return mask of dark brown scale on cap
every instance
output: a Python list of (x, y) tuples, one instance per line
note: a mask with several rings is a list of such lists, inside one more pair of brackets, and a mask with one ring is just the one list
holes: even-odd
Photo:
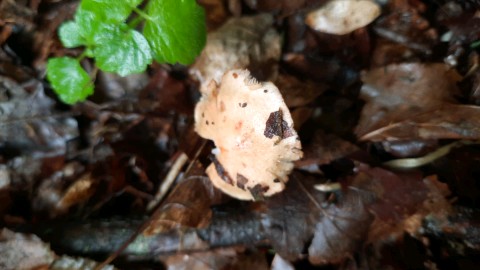
[(249, 181), (246, 177), (241, 174), (237, 173), (236, 179), (237, 181), (236, 185), (238, 185), (236, 186), (242, 189), (245, 190), (245, 186)]
[(221, 163), (217, 160), (215, 156), (211, 155), (210, 158), (214, 165), (217, 173), (223, 181), (233, 186), (233, 181), (232, 179)]
[(269, 187), (267, 186), (262, 186), (261, 184), (257, 184), (252, 188), (248, 188), (248, 189), (252, 195), (254, 199), (254, 200), (259, 201), (257, 200), (262, 200), (264, 199), (264, 195), (269, 189)]
[(264, 136), (270, 139), (276, 136), (280, 137), (282, 139), (288, 138), (289, 137), (294, 136), (294, 131), (289, 127), (287, 122), (283, 119), (283, 113), (281, 109), (277, 110), (279, 111), (272, 112), (267, 120), (264, 132)]

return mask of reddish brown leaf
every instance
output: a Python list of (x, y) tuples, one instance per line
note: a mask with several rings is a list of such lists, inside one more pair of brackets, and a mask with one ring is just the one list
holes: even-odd
[(425, 11), (426, 7), (421, 1), (398, 0), (395, 1), (389, 1), (389, 13), (378, 20), (374, 28), (375, 31), (378, 35), (404, 45), (408, 47), (425, 53), (430, 54), (433, 46), (437, 41), (438, 37), (437, 29), (430, 27), (429, 22), (421, 14)]
[(367, 102), (363, 109), (359, 123), (356, 129), (356, 133), (363, 138), (367, 134), (376, 130), (395, 123), (410, 119), (420, 114), (433, 111), (437, 109), (446, 103), (453, 103), (453, 96), (457, 94), (458, 90), (455, 84), (458, 80), (459, 76), (456, 72), (451, 70), (444, 64), (429, 64), (410, 63), (406, 64), (395, 64), (380, 68), (373, 69), (361, 75), (364, 83), (361, 90), (361, 98)]
[(348, 155), (360, 150), (357, 146), (332, 134), (328, 134), (318, 129), (313, 136), (312, 140), (309, 144), (304, 147), (304, 156), (301, 160), (296, 162), (296, 166), (307, 166), (313, 164), (321, 165), (330, 163), (333, 160), (345, 157)]
[(361, 240), (365, 237), (372, 217), (364, 206), (372, 200), (367, 193), (358, 192), (354, 189), (350, 189), (340, 196), (337, 203), (332, 203), (327, 200), (326, 193), (315, 190), (313, 186), (317, 180), (310, 176), (294, 173), (286, 191), (267, 200), (268, 212), (268, 219), (263, 221), (268, 231), (269, 237), (275, 250), (285, 259), (292, 260), (300, 258), (307, 247), (310, 263), (319, 264), (338, 262), (347, 256), (354, 253), (361, 244)]

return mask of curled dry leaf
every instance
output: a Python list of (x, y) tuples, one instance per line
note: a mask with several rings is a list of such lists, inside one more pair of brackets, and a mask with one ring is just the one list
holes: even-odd
[(379, 5), (370, 0), (352, 0), (348, 1), (342, 0), (331, 0), (330, 2), (316, 10), (308, 14), (305, 23), (315, 30), (318, 31), (331, 34), (342, 35), (352, 32), (369, 24), (379, 16), (381, 11)]
[(215, 186), (231, 196), (239, 199), (250, 200), (272, 195), (283, 190), (288, 179), (288, 175), (294, 167), (293, 162), (302, 157), (301, 145), (297, 134), (293, 127), (293, 121), (289, 111), (277, 87), (269, 82), (260, 83), (250, 76), (250, 72), (245, 70), (233, 70), (225, 73), (219, 86), (214, 80), (203, 90), (201, 99), (195, 109), (195, 129), (202, 137), (213, 140), (217, 148), (214, 151), (213, 163), (207, 168), (207, 173)]

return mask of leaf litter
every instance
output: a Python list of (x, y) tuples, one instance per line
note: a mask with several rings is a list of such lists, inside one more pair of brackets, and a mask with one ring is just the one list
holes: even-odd
[[(43, 77), (47, 56), (75, 55), (75, 49), (60, 49), (55, 27), (74, 13), (74, 4), (60, 1), (26, 2), (3, 1), (0, 7), (1, 44), (0, 57), (0, 191), (2, 226), (18, 232), (2, 231), (1, 256), (10, 265), (25, 265), (58, 269), (92, 269), (103, 265), (90, 262), (90, 258), (101, 261), (121, 248), (132, 235), (138, 235), (113, 263), (120, 269), (143, 268), (196, 269), (248, 268), (297, 269), (325, 265), (335, 269), (351, 268), (422, 267), (444, 269), (474, 264), (480, 248), (478, 241), (480, 191), (477, 187), (479, 151), (478, 68), (478, 31), (472, 28), (477, 22), (475, 1), (383, 1), (379, 18), (370, 24), (343, 36), (321, 33), (305, 25), (307, 15), (328, 1), (219, 1), (198, 1), (206, 6), (209, 34), (206, 48), (193, 66), (154, 64), (146, 73), (121, 79), (101, 75), (95, 86), (100, 91), (81, 104), (68, 107), (59, 101)], [(297, 161), (284, 190), (260, 201), (243, 202), (230, 198), (214, 187), (205, 173), (214, 143), (203, 140), (195, 133), (193, 123), (194, 106), (211, 78), (218, 80), (230, 69), (249, 69), (260, 81), (272, 81), (279, 89), (289, 110), (304, 151), (304, 158)], [(173, 185), (152, 214), (146, 209), (182, 152), (190, 159), (173, 177)], [(415, 168), (393, 169), (382, 164), (407, 158), (421, 159), (450, 145), (456, 146)], [(42, 256), (15, 256), (7, 251), (14, 238), (21, 239), (14, 244), (25, 254), (35, 247)], [(74, 262), (64, 254), (84, 257)], [(91, 69), (91, 63), (85, 62), (86, 71)], [(30, 233), (43, 237), (42, 242)]]

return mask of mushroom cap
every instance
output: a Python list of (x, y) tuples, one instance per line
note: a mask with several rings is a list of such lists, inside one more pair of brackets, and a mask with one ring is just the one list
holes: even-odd
[(331, 0), (331, 1), (314, 11), (307, 14), (306, 20), (306, 24), (316, 31), (332, 34), (341, 35), (347, 34), (365, 26), (369, 24), (379, 16), (381, 12), (379, 5), (370, 0)]
[(297, 134), (293, 127), (293, 121), (289, 111), (277, 87), (269, 82), (260, 83), (250, 75), (249, 70), (232, 70), (224, 73), (220, 86), (213, 79), (208, 86), (202, 89), (202, 96), (195, 109), (195, 129), (200, 136), (214, 141), (216, 147), (212, 161), (206, 171), (214, 185), (225, 193), (236, 198), (246, 200), (258, 199), (264, 196), (270, 196), (283, 190), (288, 179), (288, 175), (294, 167), (293, 161), (302, 158), (301, 144)]

